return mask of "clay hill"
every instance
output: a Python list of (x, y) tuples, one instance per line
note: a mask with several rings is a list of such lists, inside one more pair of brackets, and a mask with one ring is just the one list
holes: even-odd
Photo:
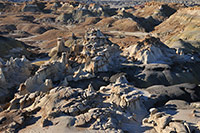
[(65, 1), (41, 1), (19, 2), (0, 1), (0, 132), (19, 133), (33, 132), (37, 133), (44, 132), (57, 132), (61, 133), (68, 132), (95, 132), (143, 133), (196, 133), (200, 132), (200, 56), (199, 52), (200, 48), (200, 6), (196, 1), (186, 2), (177, 1), (155, 2), (133, 1), (129, 4), (124, 1), (97, 2), (93, 1), (89, 2)]

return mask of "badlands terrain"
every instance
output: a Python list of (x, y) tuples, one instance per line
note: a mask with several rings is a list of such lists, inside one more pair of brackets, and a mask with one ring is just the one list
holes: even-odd
[(37, 1), (18, 3), (2, 1), (0, 3), (0, 132), (8, 133), (13, 132), (25, 133), (29, 132), (38, 133), (49, 132), (47, 133), (64, 132), (95, 132), (146, 133), (200, 133), (200, 123), (200, 8), (198, 1), (182, 2), (171, 1), (172, 3), (155, 2), (138, 3), (134, 5), (112, 6), (103, 2), (90, 4), (72, 1)]

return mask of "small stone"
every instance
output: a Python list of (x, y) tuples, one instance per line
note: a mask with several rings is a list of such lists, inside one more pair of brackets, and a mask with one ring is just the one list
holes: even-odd
[(149, 110), (151, 115), (152, 115), (158, 112), (158, 109), (154, 108), (152, 108)]

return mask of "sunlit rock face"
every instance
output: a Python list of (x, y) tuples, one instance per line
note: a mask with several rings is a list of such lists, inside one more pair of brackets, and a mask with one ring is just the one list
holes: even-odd
[(66, 57), (66, 53), (63, 53), (60, 59), (60, 60), (55, 61), (51, 62), (47, 62), (47, 64), (41, 65), (39, 69), (35, 74), (34, 76), (30, 77), (26, 80), (24, 84), (25, 84), (26, 88), (29, 92), (42, 91), (47, 91), (52, 88), (53, 88), (53, 82), (59, 81), (63, 79), (66, 73), (66, 65), (67, 61)]
[(114, 44), (108, 40), (108, 38), (102, 34), (100, 30), (98, 30), (92, 29), (91, 31), (86, 33), (85, 36), (85, 41), (83, 44), (83, 49), (81, 53), (86, 59), (85, 67), (84, 70), (91, 72), (103, 72), (115, 69), (120, 66), (120, 63), (123, 59), (120, 55), (121, 52), (118, 45)]
[(19, 109), (28, 111), (30, 115), (31, 114), (36, 111), (40, 114), (41, 118), (39, 121), (40, 126), (43, 127), (48, 126), (47, 121), (54, 125), (54, 119), (62, 116), (66, 118), (70, 117), (70, 121), (71, 121), (69, 126), (80, 127), (87, 129), (99, 130), (116, 131), (129, 130), (125, 124), (132, 124), (137, 126), (143, 118), (147, 115), (147, 111), (143, 103), (145, 97), (144, 92), (137, 89), (130, 85), (124, 76), (118, 78), (114, 84), (110, 84), (107, 86), (102, 86), (99, 91), (95, 91), (92, 85), (90, 84), (87, 89), (84, 90), (80, 88), (62, 87), (58, 87), (51, 89), (48, 93), (35, 91), (37, 92), (30, 93), (23, 95), (19, 93), (16, 94), (14, 99), (10, 101), (9, 108), (8, 106), (7, 111), (11, 111), (14, 109)]
[(144, 96), (145, 98), (144, 92), (135, 88), (131, 85), (130, 86), (125, 76), (122, 76), (118, 78), (114, 84), (110, 84), (110, 85), (103, 87), (100, 88), (100, 92), (101, 92), (104, 94), (109, 94), (106, 101), (117, 106), (115, 107), (123, 111), (127, 110), (129, 113), (130, 117), (135, 117), (132, 119), (136, 119), (138, 120), (142, 118), (147, 112), (145, 107), (143, 103), (144, 101)]
[(30, 61), (28, 61), (24, 56), (21, 58), (17, 58), (13, 59), (12, 56), (5, 64), (4, 62), (0, 65), (2, 65), (0, 68), (0, 88), (2, 88), (1, 94), (2, 102), (5, 102), (6, 98), (12, 97), (9, 95), (11, 90), (13, 90), (9, 88), (13, 88), (19, 85), (20, 83), (25, 81), (31, 74), (33, 67)]
[(160, 41), (159, 38), (150, 37), (146, 37), (145, 39), (139, 42), (135, 45), (133, 45), (129, 46), (125, 51), (124, 49), (124, 54), (132, 58), (133, 58), (138, 61), (142, 62), (143, 64), (158, 63), (170, 64), (174, 61), (172, 60), (177, 58), (177, 55), (174, 49), (171, 49)]
[(153, 127), (157, 133), (174, 132), (180, 132), (189, 133), (191, 132), (189, 128), (188, 124), (181, 120), (174, 119), (172, 116), (163, 112), (158, 112), (158, 109), (154, 108), (151, 108), (150, 110), (150, 114), (149, 118), (147, 118), (143, 119), (143, 124), (146, 126)]
[[(0, 132), (17, 132), (21, 133), (32, 132), (56, 132), (60, 133), (87, 132), (93, 132), (146, 133), (195, 132), (200, 126), (200, 85), (200, 55), (198, 51), (199, 47), (199, 7), (193, 3), (192, 8), (177, 4), (160, 2), (148, 2), (144, 4), (140, 1), (133, 1), (115, 2), (111, 1), (94, 3), (69, 1), (36, 1), (21, 3), (2, 1), (0, 3), (0, 100)], [(27, 57), (17, 58), (23, 55)]]
[(63, 38), (57, 38), (57, 46), (52, 49), (51, 50), (48, 55), (51, 57), (57, 56), (61, 56), (62, 54), (62, 52), (66, 52), (67, 54), (68, 55), (70, 51), (70, 49), (69, 48), (65, 46)]
[(183, 8), (179, 10), (168, 19), (161, 24), (156, 27), (154, 33), (158, 35), (158, 37), (162, 38), (162, 41), (168, 46), (172, 48), (179, 48), (183, 49), (186, 53), (191, 53), (191, 51), (199, 52), (199, 38), (200, 32), (199, 34), (200, 29), (199, 27), (200, 21), (199, 23), (200, 11), (199, 5), (195, 7)]

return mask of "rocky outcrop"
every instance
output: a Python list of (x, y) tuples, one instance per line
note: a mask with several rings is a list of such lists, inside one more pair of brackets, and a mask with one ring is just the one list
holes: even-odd
[(173, 59), (177, 58), (177, 56), (175, 52), (175, 50), (171, 49), (160, 41), (159, 38), (150, 37), (146, 37), (145, 39), (139, 42), (135, 45), (132, 45), (128, 47), (128, 48), (124, 50), (125, 55), (127, 55), (131, 58), (132, 58), (137, 61), (139, 61), (145, 64), (154, 63), (161, 63), (168, 64), (172, 63)]
[[(105, 1), (103, 6), (98, 3), (92, 4), (75, 2), (55, 1), (34, 1), (22, 3), (1, 2), (0, 6), (1, 10), (0, 14), (0, 34), (4, 35), (0, 39), (0, 132), (94, 132), (136, 132), (140, 133), (145, 132), (198, 132), (200, 116), (200, 85), (200, 57), (198, 52), (198, 47), (192, 44), (194, 42), (198, 44), (198, 13), (199, 7), (181, 9), (185, 5), (175, 4), (168, 4), (152, 2), (132, 7), (119, 8), (117, 7), (111, 8), (105, 4), (111, 2)], [(126, 1), (111, 1), (118, 5), (123, 4), (127, 4)], [(24, 57), (18, 58), (21, 54), (25, 54), (27, 58), (36, 59), (31, 62)], [(157, 24), (160, 24), (154, 32), (146, 33), (143, 31), (152, 31)], [(14, 37), (18, 40), (26, 42), (26, 44), (15, 40), (7, 37)], [(131, 1), (132, 3), (139, 4), (144, 2), (136, 1)], [(172, 35), (174, 40), (178, 37), (178, 41), (171, 41)], [(168, 41), (170, 42), (170, 47), (164, 44)], [(150, 108), (150, 116), (148, 111)]]
[[(28, 114), (35, 116), (34, 114), (35, 110), (42, 117), (37, 121), (39, 121), (41, 128), (52, 125), (55, 126), (54, 119), (55, 119), (61, 116), (66, 118), (70, 116), (73, 122), (67, 126), (72, 126), (86, 128), (95, 130), (118, 131), (130, 131), (131, 129), (127, 128), (126, 124), (134, 125), (134, 124), (138, 125), (147, 113), (146, 109), (143, 103), (144, 97), (143, 92), (134, 88), (133, 86), (129, 85), (125, 77), (121, 76), (123, 77), (118, 78), (116, 82), (107, 86), (103, 86), (99, 91), (95, 91), (91, 84), (87, 89), (83, 90), (80, 88), (62, 87), (58, 87), (51, 89), (48, 93), (42, 92), (35, 92), (23, 95), (19, 93), (15, 95), (15, 98), (11, 101), (7, 109), (8, 113), (15, 109), (19, 109), (28, 111)], [(31, 118), (27, 119), (31, 121)]]
[(0, 113), (0, 132), (15, 132), (19, 129), (20, 129), (22, 125), (23, 125), (25, 121), (28, 116), (27, 112), (18, 110), (13, 110), (11, 111), (5, 111)]
[(170, 86), (166, 87), (168, 86), (157, 85), (149, 87), (145, 90), (148, 91), (151, 95), (152, 93), (152, 103), (153, 103), (158, 106), (163, 104), (170, 100), (176, 99), (179, 100), (186, 100), (184, 101), (191, 102), (198, 101), (200, 100), (198, 96), (200, 93), (199, 89), (200, 90), (199, 86), (195, 85), (196, 84), (192, 84), (184, 83), (186, 84), (182, 84)]
[(80, 8), (78, 9), (73, 10), (69, 13), (63, 13), (59, 15), (56, 19), (57, 24), (58, 23), (73, 24), (84, 22), (87, 17), (91, 17), (95, 15), (89, 10), (84, 8)]
[(149, 64), (143, 65), (145, 64), (138, 65), (134, 64), (134, 65), (127, 64), (123, 64), (123, 69), (121, 69), (121, 72), (125, 73), (127, 76), (128, 81), (133, 83), (136, 87), (143, 88), (149, 87), (153, 85), (166, 85), (166, 86), (179, 84), (184, 83), (200, 84), (199, 83), (199, 78), (200, 80), (199, 71), (198, 72), (199, 68), (198, 62), (194, 63), (185, 63), (183, 66), (183, 62), (179, 64), (166, 65), (168, 64)]
[[(121, 52), (119, 48), (120, 47), (115, 44), (111, 44), (113, 43), (109, 41), (107, 37), (102, 34), (100, 30), (98, 30), (92, 29), (91, 31), (86, 33), (85, 36), (85, 41), (83, 45), (83, 49), (81, 53), (82, 56), (86, 58), (85, 66), (84, 70), (88, 71), (89, 72), (103, 72), (115, 69), (120, 66), (120, 62), (124, 59), (120, 56), (120, 54)], [(119, 65), (117, 65), (118, 63)]]
[(5, 65), (4, 63), (0, 69), (0, 88), (2, 88), (1, 97), (1, 102), (5, 102), (6, 100), (7, 98), (8, 100), (10, 96), (11, 98), (11, 92), (10, 88), (13, 88), (19, 85), (20, 83), (25, 81), (31, 74), (33, 67), (30, 61), (25, 58), (25, 56), (21, 57), (23, 58), (14, 58), (16, 59), (10, 58), (6, 63)]
[(70, 23), (68, 22), (72, 21), (72, 15), (70, 14), (63, 13), (61, 14), (57, 17), (55, 21), (58, 23)]
[(151, 108), (150, 110), (150, 114), (149, 118), (147, 118), (143, 119), (143, 124), (147, 126), (153, 127), (156, 131), (156, 132), (161, 133), (173, 132), (177, 133), (182, 132), (186, 133), (190, 133), (190, 130), (188, 124), (186, 122), (179, 120), (173, 119), (173, 117), (169, 115), (164, 113), (165, 112), (157, 112), (159, 111), (155, 108)]
[(68, 56), (70, 52), (70, 49), (66, 46), (65, 46), (63, 38), (57, 38), (57, 46), (52, 49), (51, 50), (49, 53), (49, 55), (50, 57), (57, 56), (61, 57), (62, 53), (62, 52), (66, 52), (67, 55), (65, 56)]
[(159, 2), (151, 1), (146, 3), (142, 6), (141, 7), (139, 6), (137, 7), (136, 5), (137, 10), (134, 12), (133, 11), (133, 15), (137, 17), (137, 18), (140, 22), (140, 24), (144, 27), (146, 31), (153, 31), (155, 26), (156, 26), (162, 23), (162, 22), (166, 20), (178, 10), (176, 9), (178, 9), (185, 6), (171, 3), (170, 4), (162, 3), (164, 2)]
[(52, 88), (53, 88), (53, 82), (56, 82), (63, 79), (65, 75), (66, 69), (66, 62), (64, 62), (68, 59), (64, 58), (67, 56), (63, 53), (61, 59), (61, 61), (57, 60), (59, 61), (50, 62), (41, 66), (40, 67), (38, 71), (36, 72), (34, 76), (30, 77), (26, 80), (24, 84), (27, 91), (31, 92), (40, 91), (47, 91)]

